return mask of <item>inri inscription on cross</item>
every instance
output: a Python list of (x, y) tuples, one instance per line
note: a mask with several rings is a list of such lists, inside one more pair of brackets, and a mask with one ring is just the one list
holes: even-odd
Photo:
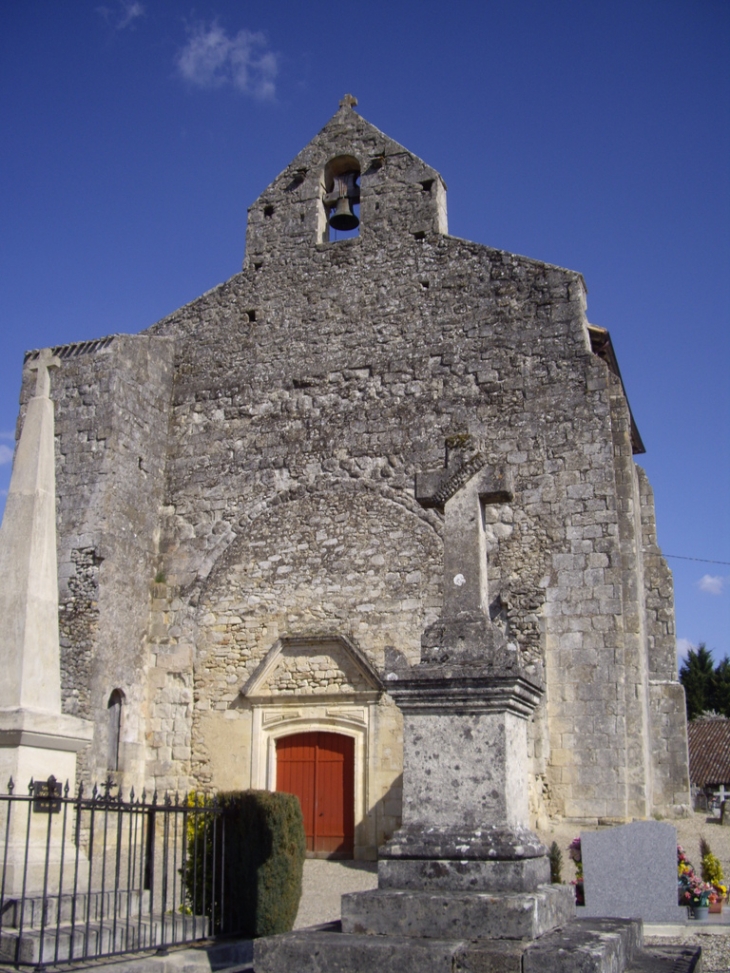
[(36, 383), (34, 396), (38, 398), (50, 398), (50, 378), (49, 369), (60, 367), (61, 361), (57, 356), (54, 356), (50, 348), (44, 348), (39, 353), (38, 358), (31, 361), (28, 365), (29, 370), (33, 371), (37, 371)]
[(465, 612), (488, 614), (487, 557), (483, 510), (485, 504), (509, 502), (512, 498), (504, 472), (488, 468), (483, 454), (477, 451), (465, 458), (462, 450), (451, 451), (446, 468), (421, 474), (416, 477), (416, 499), (425, 507), (434, 507), (444, 512), (444, 594), (443, 617), (451, 617)]

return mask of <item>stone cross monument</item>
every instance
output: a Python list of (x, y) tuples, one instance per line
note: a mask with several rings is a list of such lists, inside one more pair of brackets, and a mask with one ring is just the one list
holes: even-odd
[(366, 969), (362, 956), (368, 953), (372, 968), (380, 966), (385, 942), (399, 969), (451, 970), (454, 959), (478, 952), (485, 969), (511, 951), (515, 964), (528, 944), (573, 918), (575, 908), (572, 887), (551, 885), (547, 850), (528, 826), (526, 722), (542, 696), (541, 673), (524, 668), (519, 651), (489, 618), (483, 505), (511, 501), (511, 491), (504, 472), (489, 468), (480, 452), (457, 450), (445, 469), (417, 477), (416, 498), (425, 506), (437, 507), (444, 513), (444, 594), (442, 615), (423, 634), (421, 661), (417, 666), (393, 666), (385, 675), (388, 690), (404, 713), (403, 826), (380, 851), (378, 890), (342, 896), (342, 938), (297, 944), (297, 936), (256, 944), (256, 973), (315, 969), (304, 956), (315, 948), (322, 971)]
[[(0, 535), (0, 664), (4, 676), (0, 682), (0, 787), (4, 790), (11, 776), (18, 791), (25, 793), (29, 780), (45, 780), (51, 775), (75, 788), (76, 752), (92, 740), (92, 723), (61, 713), (56, 536), (54, 433), (54, 409), (50, 394), (50, 370), (60, 364), (47, 348), (28, 367), (37, 371), (35, 394), (29, 402), (15, 460)], [(22, 883), (21, 865), (26, 824), (24, 815), (17, 814), (11, 827), (9, 858), (5, 874), (6, 893)], [(45, 853), (46, 827), (40, 815), (31, 815), (28, 891), (39, 876), (32, 870)]]
[[(510, 927), (515, 938), (535, 938), (554, 926), (558, 916), (565, 920), (574, 912), (570, 890), (551, 887), (547, 851), (528, 826), (526, 722), (542, 696), (541, 675), (524, 669), (519, 651), (489, 619), (486, 550), (482, 506), (513, 499), (504, 472), (488, 468), (479, 451), (467, 457), (460, 451), (445, 470), (418, 476), (415, 496), (425, 506), (436, 506), (444, 512), (444, 595), (442, 616), (423, 633), (421, 663), (385, 673), (388, 689), (404, 714), (404, 795), (403, 826), (381, 850), (378, 891), (343, 898), (343, 930), (400, 933), (421, 924), (424, 935), (447, 934), (458, 914), (462, 936), (482, 938), (489, 929), (501, 939)], [(502, 893), (497, 903), (490, 893)]]
[(444, 470), (419, 476), (415, 493), (422, 505), (438, 507), (444, 514), (444, 594), (442, 615), (422, 636), (422, 658), (418, 666), (394, 665), (386, 673), (387, 686), (404, 714), (404, 826), (380, 850), (377, 890), (342, 896), (341, 931), (304, 931), (256, 940), (254, 947), (255, 973), (429, 973), (563, 973), (649, 969), (690, 973), (697, 961), (696, 950), (642, 953), (641, 921), (634, 919), (575, 919), (574, 892), (570, 885), (552, 885), (545, 847), (528, 827), (526, 722), (542, 695), (541, 672), (523, 665), (519, 651), (489, 619), (483, 506), (513, 499), (504, 473), (488, 467), (479, 451), (466, 456), (461, 449)]

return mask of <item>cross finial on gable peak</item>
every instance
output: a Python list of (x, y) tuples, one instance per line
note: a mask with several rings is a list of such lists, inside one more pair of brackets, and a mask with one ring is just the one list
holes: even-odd
[(346, 93), (339, 103), (340, 108), (354, 108), (358, 103), (358, 99), (354, 96), (348, 93)]

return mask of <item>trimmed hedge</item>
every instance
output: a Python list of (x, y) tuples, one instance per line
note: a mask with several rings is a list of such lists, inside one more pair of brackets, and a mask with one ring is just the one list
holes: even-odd
[(234, 932), (251, 938), (291, 931), (296, 918), (302, 891), (302, 878), (306, 844), (301, 808), (297, 796), (287, 793), (251, 790), (218, 794), (225, 826), (225, 859), (222, 907), (222, 932)]

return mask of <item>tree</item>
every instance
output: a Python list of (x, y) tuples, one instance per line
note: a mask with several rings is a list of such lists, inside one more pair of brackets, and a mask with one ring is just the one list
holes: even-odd
[(727, 656), (716, 666), (713, 676), (713, 708), (719, 712), (726, 716), (730, 716), (730, 660)]
[(698, 650), (690, 649), (680, 669), (679, 678), (685, 690), (687, 710), (687, 717), (691, 720), (704, 711), (713, 708), (713, 683), (714, 669), (712, 656), (704, 643), (700, 643)]

